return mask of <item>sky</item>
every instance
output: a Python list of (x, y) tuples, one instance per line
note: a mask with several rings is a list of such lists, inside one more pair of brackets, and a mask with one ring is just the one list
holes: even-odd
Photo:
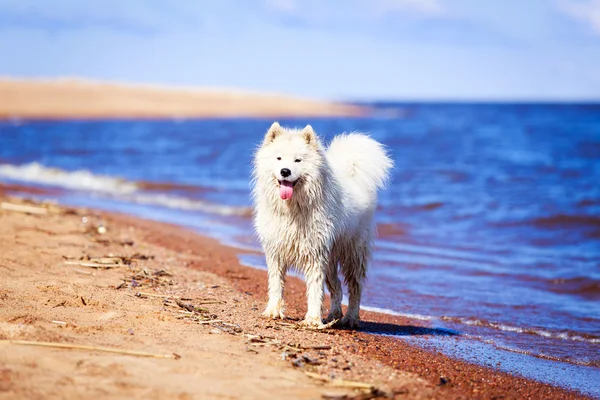
[(0, 0), (0, 76), (37, 77), (81, 77), (105, 80), (168, 85), (247, 89), (316, 98), (348, 100), (531, 100), (554, 101), (600, 100), (600, 0), (209, 0)]

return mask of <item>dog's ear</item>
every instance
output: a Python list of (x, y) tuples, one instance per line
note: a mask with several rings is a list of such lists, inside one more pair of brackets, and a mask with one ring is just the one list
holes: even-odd
[(273, 123), (267, 132), (264, 139), (264, 144), (268, 144), (272, 142), (279, 136), (283, 133), (283, 129), (278, 122), (273, 122)]
[(317, 138), (315, 133), (311, 125), (307, 125), (301, 132), (301, 134), (303, 138), (308, 145), (315, 146), (317, 145)]

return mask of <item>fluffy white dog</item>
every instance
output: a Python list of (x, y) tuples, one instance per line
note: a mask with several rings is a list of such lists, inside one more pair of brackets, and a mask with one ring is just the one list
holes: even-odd
[[(269, 300), (263, 315), (272, 318), (284, 318), (284, 304), (283, 295), (285, 275), (289, 268), (295, 268), (305, 274), (308, 309), (303, 324), (314, 327), (322, 325), (321, 315), (325, 281), (331, 294), (331, 306), (328, 321), (340, 319), (341, 326), (358, 327), (362, 286), (370, 258), (374, 231), (373, 217), (377, 201), (377, 191), (385, 186), (392, 163), (383, 145), (363, 134), (355, 133), (336, 136), (326, 151), (310, 125), (300, 130), (283, 128), (275, 121), (268, 131), (255, 156), (253, 197), (255, 202), (254, 224), (267, 259), (268, 273)], [(342, 318), (342, 286), (337, 274), (339, 265), (348, 287), (349, 301), (347, 312)]]

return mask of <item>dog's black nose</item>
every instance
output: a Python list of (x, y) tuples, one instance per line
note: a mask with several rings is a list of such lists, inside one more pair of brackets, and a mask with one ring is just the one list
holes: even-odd
[(280, 172), (282, 177), (287, 177), (291, 175), (291, 170), (287, 168), (282, 168)]

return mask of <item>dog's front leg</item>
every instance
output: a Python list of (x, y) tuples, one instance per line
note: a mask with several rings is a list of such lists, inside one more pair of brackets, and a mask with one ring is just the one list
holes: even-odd
[(276, 319), (278, 318), (285, 319), (284, 310), (284, 300), (283, 295), (284, 291), (286, 267), (282, 262), (274, 257), (267, 256), (268, 280), (269, 293), (268, 294), (269, 300), (266, 308), (262, 315), (269, 318)]
[(306, 277), (307, 314), (301, 324), (311, 327), (318, 327), (323, 325), (321, 317), (324, 292), (324, 282), (325, 274), (323, 268), (324, 263), (319, 263), (308, 267), (305, 273)]

